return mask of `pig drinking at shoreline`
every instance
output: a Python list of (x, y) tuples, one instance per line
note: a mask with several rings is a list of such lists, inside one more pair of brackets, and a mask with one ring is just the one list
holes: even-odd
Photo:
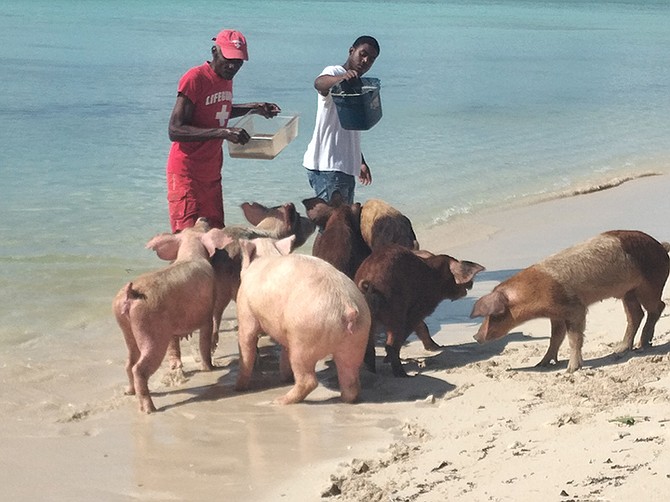
[(355, 277), (355, 282), (364, 294), (369, 304), (373, 321), (365, 362), (368, 369), (375, 372), (374, 339), (377, 325), (383, 325), (386, 331), (386, 349), (387, 357), (392, 366), (393, 375), (397, 377), (407, 376), (400, 361), (399, 352), (407, 337), (421, 325), (425, 326), (424, 319), (433, 312), (439, 303), (446, 299), (455, 300), (465, 296), (471, 287), (474, 276), (485, 268), (475, 262), (461, 261), (447, 255), (434, 255), (426, 251), (415, 252), (398, 245), (389, 245), (375, 249), (360, 267)]
[(567, 371), (573, 372), (583, 366), (582, 350), (588, 305), (609, 298), (622, 298), (628, 322), (623, 339), (615, 352), (624, 352), (632, 349), (635, 335), (644, 316), (643, 306), (647, 313), (647, 318), (637, 347), (642, 348), (650, 345), (656, 323), (665, 307), (661, 298), (664, 285), (668, 277), (670, 266), (668, 254), (670, 243), (660, 243), (643, 232), (619, 230), (607, 232), (555, 254), (523, 270), (496, 286), (491, 293), (481, 297), (474, 305), (471, 316), (485, 318), (474, 339), (481, 343), (500, 338), (517, 326), (528, 320), (545, 317), (551, 319), (551, 337), (548, 351), (537, 366), (547, 366), (558, 361), (558, 349), (567, 335), (570, 345), (570, 355)]
[(263, 332), (283, 346), (279, 372), (285, 381), (294, 378), (295, 384), (287, 394), (275, 401), (280, 404), (295, 403), (301, 401), (318, 386), (315, 368), (318, 361), (332, 354), (337, 371), (342, 401), (356, 402), (360, 391), (359, 370), (363, 360), (370, 326), (370, 313), (364, 297), (348, 277), (323, 260), (308, 255), (258, 256), (255, 241), (241, 241), (243, 260), (240, 286), (237, 298), (240, 362), (236, 389), (241, 391), (249, 388), (256, 354), (258, 335)]

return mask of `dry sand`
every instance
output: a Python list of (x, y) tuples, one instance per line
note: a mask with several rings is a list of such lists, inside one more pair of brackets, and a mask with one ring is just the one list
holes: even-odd
[[(361, 404), (340, 404), (334, 370), (326, 360), (319, 375), (321, 385), (302, 404), (280, 407), (269, 403), (287, 390), (277, 382), (277, 348), (263, 338), (261, 364), (252, 393), (239, 394), (233, 391), (237, 363), (234, 308), (226, 312), (225, 331), (214, 361), (220, 367), (210, 374), (197, 371), (195, 340), (185, 346), (185, 378), (179, 379), (162, 367), (151, 380), (158, 414), (140, 415), (135, 397), (123, 396), (125, 347), (112, 317), (104, 325), (76, 330), (66, 340), (46, 336), (39, 346), (31, 343), (0, 354), (1, 414), (0, 482), (4, 500), (97, 501), (135, 500), (318, 501), (587, 501), (668, 500), (670, 477), (670, 310), (659, 320), (652, 349), (614, 357), (611, 348), (622, 336), (626, 319), (619, 301), (607, 300), (592, 306), (589, 312), (584, 349), (585, 368), (573, 374), (565, 373), (567, 346), (561, 347), (561, 363), (551, 370), (534, 368), (548, 346), (549, 320), (530, 321), (500, 341), (481, 346), (471, 340), (479, 324), (468, 317), (474, 300), (505, 278), (545, 256), (607, 229), (640, 229), (662, 240), (670, 240), (670, 177), (643, 178), (608, 190), (485, 215), (471, 216), (418, 235), (424, 248), (485, 264), (469, 297), (441, 305), (426, 322), (443, 351), (427, 353), (413, 336), (400, 353), (412, 378), (395, 379), (383, 364), (376, 376), (364, 372)], [(670, 304), (670, 286), (666, 285), (664, 300)]]

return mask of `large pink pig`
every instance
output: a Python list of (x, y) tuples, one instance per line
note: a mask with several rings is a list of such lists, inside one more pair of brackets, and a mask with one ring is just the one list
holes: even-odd
[(164, 358), (171, 339), (175, 336), (187, 336), (193, 331), (200, 329), (200, 351), (203, 369), (211, 370), (212, 311), (214, 304), (214, 272), (209, 260), (217, 248), (223, 248), (233, 240), (218, 229), (210, 229), (205, 219), (199, 219), (194, 227), (185, 229), (177, 234), (164, 233), (155, 237), (147, 243), (147, 247), (155, 250), (159, 257), (168, 261), (175, 260), (168, 267), (141, 275), (121, 288), (113, 301), (113, 311), (124, 336), (129, 353), (126, 368), (129, 384), (126, 394), (137, 394), (142, 412), (150, 413), (156, 410), (149, 393), (148, 379), (158, 369)]
[(256, 355), (258, 334), (265, 333), (283, 346), (280, 368), (281, 377), (288, 381), (293, 376), (296, 383), (287, 394), (275, 401), (279, 404), (299, 403), (318, 386), (315, 367), (318, 361), (332, 354), (337, 370), (342, 401), (355, 402), (360, 394), (359, 372), (366, 348), (371, 320), (366, 300), (351, 279), (328, 263), (316, 257), (299, 254), (280, 256), (260, 256), (253, 241), (241, 241), (243, 260), (240, 286), (237, 298), (240, 362), (236, 390), (245, 390), (249, 387)]

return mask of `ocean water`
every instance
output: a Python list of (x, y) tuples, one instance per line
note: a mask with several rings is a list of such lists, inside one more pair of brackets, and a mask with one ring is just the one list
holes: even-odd
[(360, 34), (371, 34), (380, 41), (381, 55), (367, 76), (381, 78), (383, 119), (363, 136), (363, 150), (373, 172), (373, 186), (357, 188), (357, 199), (383, 198), (411, 217), (417, 231), (485, 209), (593, 189), (648, 174), (670, 172), (670, 4), (666, 1), (537, 0), (461, 1), (320, 1), (302, 0), (226, 2), (130, 1), (5, 1), (0, 9), (0, 84), (2, 198), (0, 207), (0, 349), (9, 350), (46, 339), (66, 340), (69, 332), (109, 325), (111, 300), (117, 290), (137, 273), (164, 265), (143, 246), (156, 233), (169, 230), (163, 173), (168, 150), (167, 123), (174, 101), (177, 82), (184, 71), (207, 60), (212, 36), (223, 27), (238, 28), (249, 38), (250, 58), (235, 79), (236, 102), (269, 100), (300, 116), (300, 134), (274, 161), (225, 159), (223, 175), (227, 223), (243, 223), (239, 203), (253, 200), (269, 205), (292, 201), (302, 209), (301, 199), (313, 195), (300, 162), (314, 123), (316, 96), (311, 83), (325, 65), (344, 63), (350, 43)]

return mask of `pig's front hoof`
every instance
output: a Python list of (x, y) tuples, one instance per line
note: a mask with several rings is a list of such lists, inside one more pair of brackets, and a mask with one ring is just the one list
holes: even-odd
[(567, 368), (567, 373), (573, 373), (583, 367), (583, 363), (581, 360), (577, 361), (570, 360), (570, 361)]
[(341, 399), (344, 403), (353, 404), (359, 401), (360, 388), (350, 389), (352, 390), (344, 389), (341, 390)]
[(297, 399), (294, 397), (287, 394), (272, 401), (272, 404), (282, 406), (291, 404), (295, 404), (301, 401), (301, 399)]
[(433, 352), (442, 350), (443, 348), (444, 347), (431, 340), (431, 343), (424, 343), (424, 349), (428, 351), (433, 351)]
[(234, 390), (237, 392), (244, 392), (248, 390), (250, 386), (250, 382), (248, 381), (240, 381), (238, 380), (235, 385)]
[(142, 398), (144, 399), (140, 399), (140, 411), (149, 414), (153, 413), (157, 411), (155, 406), (150, 398)]
[(630, 345), (625, 342), (619, 342), (614, 346), (613, 350), (613, 354), (616, 355), (622, 355), (629, 351), (633, 350), (632, 344)]
[(183, 364), (181, 360), (179, 359), (175, 360), (170, 360), (169, 365), (170, 370), (178, 370), (183, 368)]
[(394, 377), (399, 378), (409, 378), (409, 376), (405, 371), (401, 363), (399, 362), (396, 364), (392, 363), (392, 373)]
[(554, 364), (558, 364), (558, 360), (553, 358), (547, 358), (545, 357), (539, 362), (534, 366), (537, 368), (547, 368), (553, 365)]

